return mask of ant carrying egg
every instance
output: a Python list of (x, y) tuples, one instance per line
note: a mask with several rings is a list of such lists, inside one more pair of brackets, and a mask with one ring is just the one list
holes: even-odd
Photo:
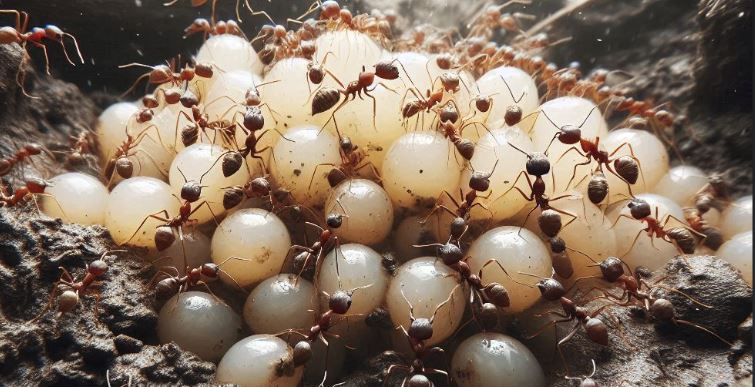
[[(340, 385), (370, 366), (367, 385), (449, 386), (542, 385), (553, 383), (605, 384), (612, 356), (625, 348), (618, 342), (638, 324), (690, 328), (725, 343), (733, 337), (698, 321), (678, 299), (661, 293), (687, 294), (663, 278), (676, 255), (689, 272), (704, 254), (718, 254), (750, 282), (752, 196), (738, 198), (729, 187), (738, 177), (725, 177), (682, 163), (667, 148), (672, 129), (682, 121), (670, 104), (628, 96), (624, 72), (592, 68), (599, 63), (573, 63), (563, 68), (551, 62), (552, 47), (569, 39), (549, 35), (531, 19), (545, 11), (524, 0), (483, 7), (460, 31), (429, 25), (398, 29), (412, 20), (384, 9), (360, 14), (334, 1), (315, 1), (287, 20), (249, 0), (235, 3), (238, 21), (216, 19), (231, 8), (221, 2), (168, 2), (166, 10), (212, 11), (208, 19), (184, 20), (186, 42), (195, 45), (194, 57), (153, 66), (131, 63), (120, 67), (147, 67), (145, 95), (134, 102), (114, 102), (102, 111), (93, 130), (65, 133), (71, 144), (45, 158), (48, 142), (31, 138), (0, 156), (0, 204), (3, 214), (23, 211), (39, 198), (41, 215), (63, 220), (33, 226), (61, 232), (72, 223), (105, 226), (100, 236), (152, 262), (132, 283), (143, 283), (154, 323), (138, 329), (120, 321), (115, 307), (104, 301), (106, 316), (94, 318), (137, 338), (149, 349), (158, 341), (167, 360), (171, 344), (217, 366), (208, 368), (213, 382), (246, 385)], [(45, 309), (72, 311), (97, 280), (105, 278), (106, 296), (124, 283), (121, 262), (94, 260), (78, 280), (65, 260)], [(5, 11), (20, 18), (13, 41), (23, 49), (44, 44), (38, 30), (25, 35), (25, 12)], [(531, 345), (532, 335), (551, 336), (558, 362), (550, 364)], [(86, 163), (96, 176), (78, 172), (32, 175), (41, 165), (66, 159), (60, 166), (73, 169)], [(53, 27), (44, 38), (65, 44), (73, 36)], [(74, 320), (50, 314), (33, 322), (67, 324)], [(574, 345), (604, 354), (596, 357), (572, 356)], [(689, 297), (683, 300), (703, 308), (711, 301)], [(136, 383), (155, 381), (141, 372)], [(108, 373), (118, 368), (107, 358)], [(161, 63), (147, 55), (140, 62)], [(75, 243), (88, 249), (88, 238)]]

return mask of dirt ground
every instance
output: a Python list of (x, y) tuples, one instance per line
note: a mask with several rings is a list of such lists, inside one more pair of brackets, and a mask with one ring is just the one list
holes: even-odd
[[(131, 376), (136, 383), (194, 384), (211, 382), (216, 367), (173, 345), (160, 345), (155, 335), (157, 301), (146, 287), (151, 272), (134, 251), (107, 254), (110, 269), (99, 289), (99, 301), (92, 295), (83, 297), (75, 312), (60, 318), (48, 311), (33, 323), (28, 322), (42, 313), (53, 283), (59, 276), (58, 266), (64, 266), (76, 277), (83, 275), (85, 265), (115, 247), (103, 227), (85, 227), (37, 218), (33, 204), (23, 208), (0, 209), (0, 385), (105, 386), (107, 373), (113, 386), (126, 384)], [(579, 60), (585, 72), (598, 67), (623, 70), (636, 76), (627, 83), (635, 95), (669, 103), (678, 118), (674, 133), (678, 152), (670, 152), (674, 163), (684, 162), (727, 175), (735, 194), (752, 193), (751, 115), (752, 111), (752, 46), (751, 1), (702, 0), (699, 4), (686, 0), (595, 0), (583, 9), (552, 23), (551, 34), (573, 38), (550, 50), (546, 57), (562, 65)], [(609, 309), (604, 315), (611, 328), (610, 345), (602, 348), (588, 341), (581, 332), (565, 348), (574, 375), (589, 373), (592, 358), (599, 368), (594, 378), (600, 385), (689, 386), (736, 385), (752, 380), (751, 291), (725, 263), (712, 257), (696, 257), (687, 262), (675, 259), (656, 275), (665, 284), (715, 306), (711, 311), (673, 294), (666, 295), (678, 306), (676, 317), (708, 326), (736, 345), (728, 348), (702, 331), (684, 325), (666, 326), (649, 323), (647, 317), (628, 309)], [(183, 4), (169, 10), (173, 17), (165, 24), (165, 9), (155, 2), (120, 1), (118, 5), (135, 8), (133, 13), (120, 14), (123, 30), (112, 19), (115, 6), (104, 7), (101, 0), (79, 1), (82, 17), (61, 5), (34, 0), (23, 5), (38, 23), (53, 22), (77, 35), (85, 53), (108, 52), (92, 63), (72, 69), (53, 56), (58, 80), (29, 72), (27, 90), (39, 100), (23, 97), (15, 84), (17, 66), (22, 57), (18, 47), (0, 44), (0, 155), (6, 155), (21, 142), (35, 140), (54, 150), (65, 149), (69, 136), (92, 126), (100, 109), (114, 100), (112, 91), (128, 87), (112, 68), (135, 58), (140, 51), (148, 64), (198, 45), (181, 39), (179, 31), (200, 12)], [(452, 25), (449, 19), (466, 21), (474, 8), (464, 3), (422, 0), (391, 0), (379, 4), (399, 9), (404, 21), (430, 21), (442, 25)], [(350, 366), (355, 370), (345, 381), (348, 386), (381, 386), (384, 366), (399, 360), (395, 355), (381, 355)], [(577, 385), (564, 379), (559, 362), (544, 359), (552, 385)], [(287, 9), (278, 6), (271, 14), (276, 18), (288, 16), (307, 6), (300, 0)], [(541, 2), (531, 11), (542, 16), (559, 8), (555, 2)], [(521, 334), (522, 320), (506, 321), (507, 333)], [(36, 165), (45, 175), (59, 171), (60, 165)], [(364, 1), (353, 8), (366, 9), (379, 5)], [(94, 24), (102, 29), (91, 35)], [(115, 46), (124, 54), (109, 52)], [(553, 358), (552, 348), (543, 352)]]

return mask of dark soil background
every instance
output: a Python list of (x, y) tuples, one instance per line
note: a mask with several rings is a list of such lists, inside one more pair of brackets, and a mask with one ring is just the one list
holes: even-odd
[[(159, 345), (155, 336), (156, 302), (146, 287), (151, 271), (133, 252), (110, 254), (110, 270), (100, 288), (100, 302), (86, 295), (74, 313), (58, 318), (50, 311), (34, 324), (26, 322), (40, 314), (61, 265), (79, 277), (87, 264), (114, 246), (105, 229), (64, 224), (38, 218), (33, 204), (24, 208), (0, 209), (0, 385), (106, 386), (106, 371), (113, 385), (124, 385), (131, 376), (138, 383), (194, 384), (211, 382), (215, 366), (171, 345)], [(691, 0), (596, 0), (551, 24), (549, 32), (556, 37), (571, 36), (572, 40), (551, 49), (545, 57), (561, 65), (578, 60), (585, 72), (598, 67), (623, 70), (636, 76), (629, 82), (634, 95), (668, 103), (678, 118), (673, 134), (683, 162), (727, 175), (736, 194), (752, 193), (752, 13), (750, 0)], [(31, 25), (55, 24), (78, 36), (87, 64), (68, 67), (57, 45), (49, 45), (54, 78), (37, 75), (29, 68), (28, 91), (41, 99), (24, 98), (14, 80), (22, 54), (16, 45), (0, 45), (0, 156), (6, 156), (21, 143), (34, 140), (54, 149), (63, 149), (71, 135), (93, 125), (99, 112), (140, 73), (117, 69), (118, 65), (135, 61), (153, 65), (177, 54), (190, 55), (201, 43), (201, 37), (181, 38), (183, 28), (198, 16), (209, 17), (209, 5), (192, 9), (185, 0), (167, 9), (157, 0), (81, 0), (73, 2), (33, 0), (1, 2), (3, 9), (17, 8), (31, 12)], [(612, 325), (610, 346), (602, 349), (587, 341), (581, 332), (566, 347), (574, 372), (589, 373), (590, 358), (597, 361), (599, 385), (696, 386), (751, 384), (752, 367), (751, 330), (751, 290), (738, 278), (730, 266), (715, 258), (693, 258), (691, 266), (674, 259), (657, 276), (668, 275), (664, 282), (716, 307), (712, 310), (695, 309), (688, 300), (668, 295), (677, 306), (679, 318), (707, 325), (736, 344), (729, 349), (699, 330), (654, 325), (632, 310), (614, 309), (604, 315)], [(370, 2), (365, 0), (348, 3), (352, 9), (395, 8), (402, 16), (401, 25), (424, 22), (457, 27), (469, 20), (481, 1), (447, 2), (435, 0), (393, 0)], [(381, 371), (393, 358), (380, 357), (367, 360), (346, 382), (350, 386), (382, 385)], [(308, 1), (253, 1), (279, 22), (306, 9)], [(559, 1), (542, 1), (527, 10), (542, 17), (561, 8)], [(549, 372), (554, 385), (576, 385), (564, 379), (557, 361)], [(251, 36), (264, 20), (246, 17), (242, 28)], [(233, 1), (220, 1), (219, 18), (233, 17)], [(59, 171), (59, 166), (38, 164), (44, 177)], [(517, 320), (508, 322), (508, 332), (516, 334), (521, 326)], [(40, 57), (32, 51), (36, 69), (43, 65)], [(11, 24), (13, 19), (4, 14), (2, 24)], [(679, 155), (671, 151), (675, 163), (681, 163)]]

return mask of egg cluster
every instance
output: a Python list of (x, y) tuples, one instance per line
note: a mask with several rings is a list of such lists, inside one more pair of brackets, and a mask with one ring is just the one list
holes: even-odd
[[(730, 200), (723, 180), (686, 164), (670, 168), (666, 145), (654, 134), (673, 124), (673, 117), (608, 85), (612, 73), (599, 69), (583, 77), (577, 65), (560, 69), (536, 55), (549, 44), (547, 36), (523, 34), (515, 15), (496, 5), (483, 10), (463, 39), (431, 26), (418, 27), (394, 39), (391, 29), (396, 17), (389, 12), (353, 15), (330, 0), (312, 7), (318, 17), (304, 20), (298, 30), (266, 25), (249, 41), (234, 22), (195, 21), (186, 31), (207, 37), (191, 63), (179, 69), (164, 65), (150, 66), (144, 77), (156, 88), (137, 102), (117, 102), (100, 115), (96, 131), (102, 177), (68, 172), (45, 181), (42, 212), (69, 222), (106, 225), (116, 244), (144, 248), (159, 269), (151, 285), (165, 302), (159, 317), (158, 336), (217, 364), (217, 383), (294, 386), (303, 380), (337, 382), (346, 347), (362, 349), (379, 326), (398, 327), (381, 333), (395, 348), (418, 359), (402, 366), (409, 386), (429, 385), (441, 372), (422, 363), (456, 332), (470, 313), (484, 332), (465, 338), (452, 356), (448, 375), (460, 386), (499, 385), (500, 380), (518, 380), (517, 385), (544, 385), (545, 375), (533, 354), (518, 340), (497, 332), (498, 313), (519, 314), (544, 297), (542, 281), (552, 278), (567, 286), (581, 277), (602, 275), (598, 263), (617, 256), (632, 269), (642, 266), (654, 271), (677, 254), (716, 254), (738, 268), (749, 283), (752, 261), (752, 196)], [(216, 278), (232, 293), (250, 291), (241, 311), (231, 308), (206, 285)], [(506, 31), (503, 45), (493, 40), (499, 29)]]

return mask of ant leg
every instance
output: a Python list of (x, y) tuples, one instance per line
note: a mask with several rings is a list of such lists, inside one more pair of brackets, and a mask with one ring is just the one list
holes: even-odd
[[(623, 259), (633, 248), (638, 239), (643, 232), (645, 230), (639, 230), (633, 240), (633, 241), (627, 251), (618, 258), (623, 260)], [(651, 237), (651, 244), (654, 238)]]
[[(120, 245), (126, 244), (132, 240), (147, 221), (151, 218), (155, 219), (161, 222), (167, 223), (170, 222), (169, 215), (167, 210), (162, 210), (153, 214), (147, 215), (131, 236), (131, 237), (121, 244)], [(156, 215), (160, 214), (165, 215), (164, 219)]]
[(484, 264), (482, 266), (479, 271), (478, 276), (479, 278), (483, 278), (482, 273), (484, 268), (488, 266), (489, 264), (494, 263), (504, 272), (506, 276), (514, 282), (521, 285), (529, 287), (531, 287), (531, 285), (520, 282), (514, 279), (503, 266), (498, 260), (491, 258)]
[(675, 324), (680, 324), (694, 327), (706, 332), (710, 334), (718, 339), (730, 347), (734, 344), (726, 340), (719, 335), (714, 332), (710, 329), (700, 324), (694, 323), (684, 320), (673, 318), (672, 321)]
[(628, 215), (624, 214), (620, 214), (609, 229), (613, 229), (616, 225), (620, 219), (625, 218), (632, 220), (636, 220), (636, 219)]
[(42, 49), (46, 64), (45, 66), (46, 68), (46, 73), (49, 77), (51, 74), (50, 72), (49, 59), (46, 46), (44, 44), (33, 41), (30, 41), (32, 44), (41, 49)]
[[(537, 329), (534, 333), (527, 335), (523, 335), (523, 339), (529, 340), (534, 338), (541, 334), (548, 328), (555, 325), (566, 322), (573, 321), (574, 319), (570, 317), (566, 317), (561, 319), (555, 320), (549, 322)], [(551, 311), (557, 313), (559, 312)]]
[(562, 350), (561, 346), (568, 341), (575, 335), (579, 328), (581, 322), (577, 322), (569, 333), (562, 339), (557, 343), (557, 349), (562, 361), (567, 374), (570, 374), (569, 368)]

